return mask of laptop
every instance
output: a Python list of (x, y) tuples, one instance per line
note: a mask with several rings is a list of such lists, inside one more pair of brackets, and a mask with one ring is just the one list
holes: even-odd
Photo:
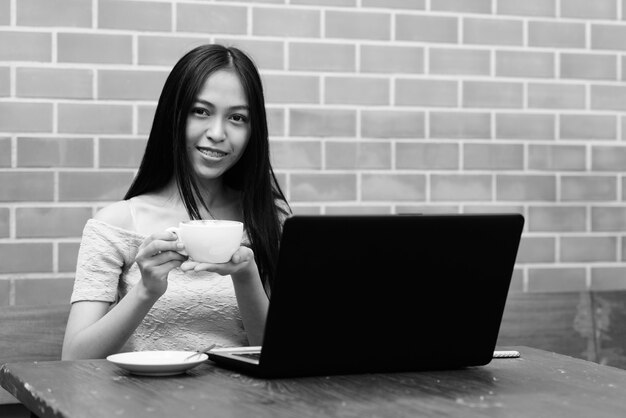
[(262, 347), (217, 348), (208, 352), (209, 359), (221, 366), (261, 377), (287, 377), (340, 374), (455, 369), (489, 364), (493, 356), (524, 222), (521, 214), (438, 214), (434, 215), (296, 215), (286, 220), (282, 235), (276, 277), (272, 291)]

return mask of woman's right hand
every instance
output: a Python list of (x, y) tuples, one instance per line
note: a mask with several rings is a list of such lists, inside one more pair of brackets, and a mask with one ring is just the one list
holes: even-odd
[(171, 232), (165, 231), (149, 236), (140, 246), (135, 261), (137, 262), (142, 278), (140, 283), (144, 288), (148, 296), (157, 298), (163, 295), (167, 289), (167, 279), (168, 275), (171, 270), (180, 266), (188, 257), (176, 252), (185, 248), (182, 244), (178, 242), (175, 234)]

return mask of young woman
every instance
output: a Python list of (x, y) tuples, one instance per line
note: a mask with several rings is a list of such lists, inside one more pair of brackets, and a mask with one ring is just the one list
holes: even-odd
[[(63, 359), (100, 358), (121, 351), (158, 350), (196, 350), (213, 343), (220, 345), (261, 345), (272, 279), (274, 274), (282, 223), (289, 212), (289, 207), (275, 177), (270, 163), (268, 133), (262, 84), (254, 63), (240, 50), (217, 45), (205, 45), (190, 51), (176, 64), (166, 81), (159, 101), (144, 156), (137, 175), (123, 200), (103, 208), (85, 226), (79, 252), (72, 304), (63, 347)], [(198, 264), (180, 254), (175, 235), (165, 229), (190, 219), (221, 219), (243, 221), (245, 230), (243, 243), (227, 264)]]

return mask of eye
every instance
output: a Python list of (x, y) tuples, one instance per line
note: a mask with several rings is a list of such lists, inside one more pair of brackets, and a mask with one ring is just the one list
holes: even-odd
[(233, 114), (230, 119), (237, 123), (241, 124), (248, 123), (249, 119), (246, 115), (238, 114)]
[(204, 117), (205, 116), (209, 116), (209, 111), (206, 109), (202, 107), (193, 107), (191, 111), (192, 114), (198, 116)]

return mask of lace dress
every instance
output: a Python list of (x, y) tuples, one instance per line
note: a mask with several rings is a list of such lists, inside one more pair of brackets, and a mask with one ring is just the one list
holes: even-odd
[[(206, 272), (184, 272), (178, 268), (169, 273), (167, 291), (155, 304), (121, 351), (158, 350), (194, 350), (214, 343), (220, 346), (240, 346), (248, 344), (245, 331), (240, 317), (231, 277)], [(140, 245), (146, 236), (96, 220), (90, 219), (85, 226), (78, 257), (76, 276), (71, 302), (84, 301), (101, 301), (114, 303), (122, 298), (140, 279), (139, 267), (134, 261)]]

